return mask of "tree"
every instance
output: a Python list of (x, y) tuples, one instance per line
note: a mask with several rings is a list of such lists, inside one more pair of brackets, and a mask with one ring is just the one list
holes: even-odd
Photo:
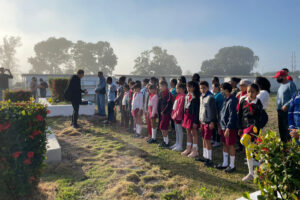
[(74, 46), (71, 51), (72, 55), (72, 57), (74, 60), (75, 65), (75, 69), (83, 69), (89, 73), (91, 74), (95, 74), (99, 71), (101, 71), (105, 74), (111, 74), (114, 70), (117, 63), (117, 57), (114, 53), (113, 49), (110, 45), (110, 43), (106, 42), (100, 41), (96, 43), (88, 43), (81, 41), (77, 41), (77, 42)]
[(214, 59), (207, 60), (203, 61), (201, 69), (203, 73), (211, 75), (217, 74), (218, 75), (250, 75), (250, 73), (256, 66), (259, 59), (250, 48), (241, 46), (233, 46), (231, 47), (225, 47), (219, 50), (220, 51), (216, 54)]
[(31, 72), (38, 73), (46, 73), (55, 74), (62, 73), (63, 69), (70, 61), (70, 50), (72, 46), (72, 42), (64, 38), (56, 38), (52, 37), (48, 39), (48, 40), (37, 43), (34, 47), (35, 55), (36, 53), (35, 57), (31, 57), (27, 60), (32, 66)]
[(10, 69), (12, 71), (16, 71), (18, 59), (16, 57), (16, 48), (21, 46), (21, 38), (19, 37), (9, 36), (11, 37), (4, 37), (3, 39), (3, 43), (4, 44), (0, 45), (0, 66), (6, 68)]
[(139, 75), (147, 75), (149, 76), (154, 75), (152, 76), (161, 75), (180, 75), (182, 74), (182, 70), (180, 66), (177, 63), (175, 56), (167, 54), (167, 50), (164, 50), (160, 47), (156, 46), (151, 49), (152, 50), (147, 50), (141, 53), (141, 55), (135, 59), (135, 64), (134, 69), (135, 69), (132, 73), (132, 74)]

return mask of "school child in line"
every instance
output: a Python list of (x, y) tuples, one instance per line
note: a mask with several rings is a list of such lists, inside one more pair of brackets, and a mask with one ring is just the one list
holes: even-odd
[(246, 155), (249, 172), (247, 176), (245, 176), (242, 180), (244, 181), (248, 181), (253, 180), (254, 176), (253, 163), (253, 159), (251, 155), (252, 150), (249, 146), (250, 143), (254, 141), (255, 137), (257, 137), (261, 128), (261, 126), (263, 106), (261, 102), (257, 97), (259, 93), (259, 89), (258, 85), (254, 84), (252, 84), (248, 86), (247, 91), (247, 97), (241, 101), (238, 113), (239, 130), (239, 134), (241, 137), (241, 142), (244, 146), (246, 150)]
[[(221, 86), (222, 92), (224, 93), (225, 97), (224, 103), (222, 109), (220, 113), (219, 121), (220, 129), (219, 127), (219, 132), (221, 136), (223, 145), (223, 163), (216, 166), (217, 169), (221, 170), (225, 170), (225, 172), (230, 173), (234, 172), (236, 170), (235, 163), (235, 148), (234, 146), (236, 142), (238, 129), (237, 116), (236, 108), (238, 100), (231, 94), (232, 90), (232, 86), (228, 83), (224, 82)], [(228, 162), (228, 158), (230, 154), (230, 165)]]
[[(178, 80), (178, 83), (183, 83), (186, 87), (187, 82), (186, 81), (186, 77), (184, 76), (179, 76), (177, 80)], [(189, 93), (187, 91), (187, 87), (185, 90), (185, 94)]]
[(190, 157), (192, 158), (197, 156), (198, 154), (198, 138), (199, 120), (200, 94), (199, 85), (193, 81), (189, 81), (187, 85), (187, 89), (188, 93), (185, 98), (184, 115), (183, 124), (182, 122), (182, 127), (186, 129), (187, 133), (187, 144), (186, 149), (181, 155)]
[(240, 103), (242, 99), (247, 97), (247, 88), (251, 83), (252, 82), (247, 79), (242, 79), (240, 82), (239, 86), (240, 90), (240, 92), (238, 92), (236, 98), (238, 99), (237, 112), (239, 108), (239, 103)]
[(114, 107), (115, 109), (115, 102), (117, 87), (113, 82), (112, 77), (108, 77), (107, 79), (108, 89), (107, 93), (108, 101), (108, 119), (107, 124), (114, 123), (116, 121), (115, 116)]
[(143, 106), (143, 95), (141, 91), (141, 85), (138, 81), (134, 86), (134, 92), (132, 100), (132, 109), (131, 113), (133, 117), (135, 125), (136, 125), (136, 134), (133, 136), (138, 137), (142, 137), (141, 132), (142, 134), (142, 124)]
[(129, 83), (129, 89), (130, 87), (129, 94), (129, 108), (128, 112), (129, 116), (128, 115), (129, 119), (129, 127), (128, 132), (133, 133), (135, 133), (135, 126), (132, 114), (131, 115), (132, 107), (132, 100), (134, 92), (134, 87), (135, 83), (136, 82), (132, 81), (130, 82)]
[(128, 119), (129, 113), (128, 115), (129, 109), (129, 85), (125, 84), (127, 85), (124, 85), (124, 94), (122, 100), (122, 109), (121, 107), (122, 111), (121, 112), (122, 116), (121, 116), (124, 120), (124, 128), (128, 128), (129, 122), (129, 117)]
[(124, 126), (125, 124), (125, 120), (122, 108), (122, 99), (124, 95), (124, 85), (126, 82), (126, 78), (125, 76), (121, 76), (118, 81), (118, 84), (119, 86), (117, 90), (117, 95), (115, 99), (115, 107), (118, 106), (119, 108), (119, 109), (121, 116), (121, 126)]
[(213, 166), (212, 157), (212, 147), (211, 142), (213, 131), (216, 126), (215, 125), (217, 121), (217, 110), (214, 96), (209, 90), (209, 86), (208, 82), (204, 81), (202, 81), (198, 84), (200, 85), (200, 90), (201, 94), (200, 101), (199, 122), (200, 121), (202, 137), (203, 141), (203, 158), (200, 157), (196, 159), (196, 160), (204, 162), (206, 166), (211, 167)]
[(161, 112), (160, 115), (161, 116), (159, 124), (160, 124), (160, 129), (162, 133), (163, 137), (163, 141), (159, 146), (159, 147), (164, 148), (168, 148), (169, 146), (169, 142), (168, 131), (171, 117), (172, 107), (172, 102), (173, 102), (171, 93), (169, 92), (168, 85), (166, 81), (161, 80), (159, 84), (159, 86), (161, 93), (160, 101), (159, 106), (160, 107), (159, 111)]
[[(175, 79), (171, 79), (170, 82), (170, 93), (172, 94), (173, 104), (174, 102), (174, 101), (176, 97), (177, 93), (176, 90), (177, 80)], [(171, 117), (171, 123), (172, 133), (173, 133), (177, 132), (175, 130), (175, 125), (173, 120)], [(172, 149), (177, 145), (175, 144), (171, 146), (170, 149)]]
[(144, 102), (143, 109), (145, 121), (146, 122), (148, 131), (148, 135), (147, 142), (152, 138), (152, 131), (151, 122), (148, 110), (150, 95), (150, 88), (151, 84), (148, 83), (146, 86), (146, 90), (144, 98)]
[(182, 83), (178, 84), (177, 83), (176, 89), (177, 95), (173, 105), (173, 109), (172, 114), (171, 116), (173, 120), (175, 125), (176, 137), (176, 141), (175, 145), (172, 149), (172, 150), (177, 151), (182, 151), (183, 133), (182, 126), (181, 124), (183, 120), (184, 113), (185, 97), (185, 93), (184, 93), (186, 86)]
[[(212, 82), (212, 92), (214, 95), (215, 100), (217, 109), (218, 116), (218, 120), (220, 117), (220, 113), (222, 109), (224, 100), (224, 97), (220, 90), (220, 84), (218, 82), (214, 82), (213, 84)], [(212, 143), (213, 147), (219, 147), (220, 145), (220, 134), (218, 132), (218, 127), (215, 127), (213, 131), (213, 138)]]
[(241, 80), (241, 79), (236, 77), (232, 77), (229, 83), (231, 84), (232, 88), (232, 94), (235, 98), (236, 97), (239, 91), (240, 91), (238, 87), (237, 86)]
[(148, 117), (150, 121), (151, 133), (152, 133), (151, 138), (146, 142), (150, 143), (148, 144), (157, 143), (156, 137), (157, 135), (157, 127), (158, 109), (158, 103), (157, 86), (155, 85), (150, 85), (149, 87), (150, 97), (149, 95), (148, 112)]

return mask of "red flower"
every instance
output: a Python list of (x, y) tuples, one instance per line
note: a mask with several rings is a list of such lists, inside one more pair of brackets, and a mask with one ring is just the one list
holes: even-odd
[(262, 138), (260, 137), (258, 137), (256, 141), (258, 143), (256, 144), (261, 144), (262, 142)]
[(16, 159), (23, 153), (21, 152), (15, 152), (14, 154), (13, 152), (13, 157)]
[(40, 130), (37, 130), (33, 132), (32, 135), (35, 136), (36, 136), (42, 133)]
[(269, 149), (265, 147), (261, 149), (267, 153), (269, 150)]
[(35, 182), (35, 179), (32, 175), (29, 179), (29, 183), (30, 181), (31, 185), (34, 180)]
[(26, 165), (30, 165), (31, 164), (31, 160), (30, 159), (26, 159), (25, 161), (24, 159), (24, 162)]
[(52, 112), (49, 110), (47, 110), (47, 114), (50, 114)]
[(287, 154), (288, 152), (289, 154), (289, 149), (288, 148), (285, 150)]
[(44, 120), (43, 116), (39, 115), (38, 116), (37, 114), (36, 119), (41, 122)]
[(30, 159), (34, 157), (34, 152), (28, 152), (27, 155), (28, 158)]
[(11, 124), (9, 123), (5, 123), (2, 128), (4, 129), (2, 130), (6, 130), (10, 128), (11, 126)]

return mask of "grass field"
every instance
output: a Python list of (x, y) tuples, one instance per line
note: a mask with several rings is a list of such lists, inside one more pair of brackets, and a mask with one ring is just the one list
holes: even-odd
[[(54, 131), (62, 147), (62, 151), (63, 161), (59, 164), (48, 165), (41, 179), (39, 186), (39, 190), (32, 199), (58, 199), (63, 200), (86, 199), (186, 199), (234, 199), (243, 195), (241, 194), (247, 191), (251, 192), (257, 190), (256, 186), (252, 183), (242, 183), (241, 178), (248, 173), (247, 167), (244, 163), (244, 152), (238, 153), (236, 160), (237, 172), (232, 174), (227, 174), (212, 168), (207, 168), (201, 163), (180, 155), (180, 153), (158, 148), (156, 144), (148, 145), (144, 139), (134, 139), (116, 124), (113, 126), (106, 126), (101, 124), (101, 119), (97, 117), (81, 117), (79, 122), (82, 128), (76, 130), (70, 127), (69, 123), (70, 118), (61, 117), (48, 119), (50, 125)], [(265, 130), (277, 130), (277, 119), (275, 107), (275, 98), (277, 97), (272, 96), (269, 106), (269, 123)], [(220, 147), (213, 150), (213, 159), (216, 164), (222, 161), (222, 148)], [(171, 144), (174, 140), (174, 135), (171, 135)], [(146, 128), (144, 132), (146, 135)]]

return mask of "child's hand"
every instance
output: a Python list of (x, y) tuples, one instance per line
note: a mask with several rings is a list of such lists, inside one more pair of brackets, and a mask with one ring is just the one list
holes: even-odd
[(298, 130), (296, 129), (291, 129), (290, 135), (292, 135), (290, 136), (296, 139), (300, 138), (299, 137)]
[(209, 127), (210, 130), (213, 130), (214, 128), (214, 123), (212, 122), (210, 122)]
[(230, 130), (228, 128), (225, 130), (224, 137), (227, 138), (228, 138), (230, 134)]
[(285, 113), (286, 112), (288, 111), (288, 107), (284, 105), (283, 107), (282, 105), (282, 109)]
[(238, 132), (238, 135), (241, 136), (243, 131), (242, 130), (241, 128)]

